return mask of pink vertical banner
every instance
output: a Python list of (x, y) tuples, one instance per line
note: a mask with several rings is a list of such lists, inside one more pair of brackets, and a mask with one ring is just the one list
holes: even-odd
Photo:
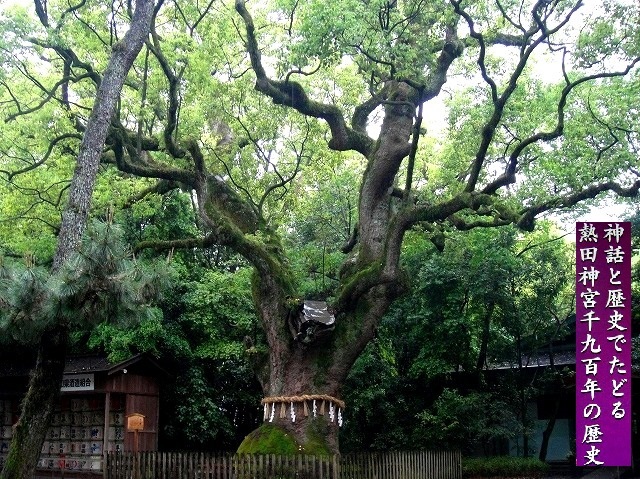
[(631, 466), (631, 254), (631, 224), (627, 222), (577, 222), (576, 227), (576, 462), (578, 466)]

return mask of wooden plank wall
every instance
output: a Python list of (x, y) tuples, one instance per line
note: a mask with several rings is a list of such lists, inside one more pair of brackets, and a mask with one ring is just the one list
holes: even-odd
[(366, 453), (324, 457), (304, 455), (287, 456), (269, 455), (235, 455), (192, 453), (148, 452), (136, 454), (130, 453), (108, 453), (105, 460), (104, 479), (370, 479), (462, 479), (461, 456), (459, 451), (415, 451), (411, 452)]
[[(158, 447), (159, 398), (158, 396), (135, 394), (126, 394), (126, 400), (125, 415), (129, 415), (133, 413), (138, 413), (144, 415), (144, 430), (138, 432), (138, 447), (137, 451), (157, 451)], [(126, 431), (124, 445), (125, 451), (135, 451), (134, 434), (132, 431)]]

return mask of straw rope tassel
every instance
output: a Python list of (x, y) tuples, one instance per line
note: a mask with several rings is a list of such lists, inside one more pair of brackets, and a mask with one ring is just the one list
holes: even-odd
[[(344, 401), (329, 395), (319, 394), (305, 395), (298, 396), (275, 396), (263, 398), (261, 402), (264, 406), (264, 421), (273, 422), (276, 414), (276, 408), (279, 403), (280, 409), (279, 418), (285, 419), (289, 413), (292, 421), (295, 422), (296, 417), (295, 404), (301, 402), (303, 407), (302, 412), (306, 418), (310, 415), (309, 407), (312, 407), (312, 412), (314, 419), (318, 414), (325, 416), (327, 406), (329, 410), (330, 421), (335, 423), (337, 411), (339, 423), (341, 419), (342, 411), (345, 407)], [(307, 403), (311, 400), (311, 406)], [(290, 411), (287, 410), (290, 403)], [(320, 403), (318, 408), (318, 400)]]
[(296, 403), (301, 402), (310, 401), (314, 400), (321, 401), (332, 403), (337, 407), (345, 408), (345, 404), (343, 401), (332, 396), (321, 394), (316, 394), (309, 395), (305, 395), (295, 396), (275, 396), (262, 398), (261, 404), (280, 403), (287, 403), (292, 402)]

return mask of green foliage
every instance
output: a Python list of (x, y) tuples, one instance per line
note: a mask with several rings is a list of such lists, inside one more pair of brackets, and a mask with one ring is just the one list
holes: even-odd
[(341, 265), (344, 260), (344, 255), (339, 249), (347, 242), (357, 222), (357, 204), (359, 165), (352, 161), (336, 164), (326, 159), (326, 163), (307, 176), (304, 184), (299, 185), (299, 195), (295, 208), (295, 213), (285, 226), (286, 241), (291, 251), (291, 265), (297, 280), (300, 296), (307, 298), (325, 299), (335, 294)]
[[(573, 303), (571, 250), (556, 235), (553, 228), (547, 227), (533, 234), (523, 235), (512, 229), (476, 230), (462, 234), (449, 233), (445, 252), (439, 253), (422, 233), (417, 232), (407, 235), (403, 252), (404, 264), (410, 277), (414, 278), (412, 290), (394, 303), (380, 325), (377, 336), (354, 365), (345, 387), (345, 397), (350, 407), (341, 442), (344, 451), (371, 449), (426, 447), (435, 444), (471, 451), (483, 446), (491, 453), (491, 441), (514, 436), (525, 428), (520, 413), (520, 393), (533, 394), (532, 386), (519, 380), (516, 370), (505, 382), (490, 384), (480, 376), (488, 365), (502, 363), (518, 364), (518, 351), (534, 352), (565, 335)], [(557, 387), (552, 378), (538, 377), (534, 388)], [(484, 343), (486, 357), (478, 369), (479, 356)]]
[(226, 273), (213, 270), (205, 271), (200, 281), (186, 285), (187, 291), (183, 298), (185, 308), (180, 320), (189, 330), (189, 335), (195, 339), (195, 348), (193, 352), (200, 359), (216, 360), (241, 358), (244, 351), (242, 341), (245, 336), (250, 336), (253, 340), (257, 340), (258, 330), (257, 318), (253, 306), (250, 285), (252, 271), (246, 268), (233, 273)]
[(297, 35), (290, 34), (284, 55), (279, 56), (292, 67), (314, 67), (318, 64), (333, 66), (339, 64), (343, 57), (350, 56), (358, 66), (365, 82), (374, 76), (377, 80), (391, 76), (409, 77), (418, 83), (424, 81), (424, 72), (435, 65), (434, 47), (441, 39), (440, 35), (447, 23), (452, 21), (452, 9), (443, 2), (429, 3), (410, 1), (392, 5), (384, 1), (342, 0), (334, 5), (334, 9), (328, 9), (322, 1), (312, 1), (301, 4), (288, 0), (277, 2), (282, 20), (290, 23)]
[(46, 316), (39, 306), (41, 299), (49, 294), (47, 286), (49, 275), (46, 269), (30, 264), (26, 266), (16, 263), (9, 263), (5, 261), (0, 261), (0, 333), (0, 342), (15, 341), (31, 343), (37, 339), (39, 334), (51, 322), (51, 318)]
[(133, 354), (144, 352), (159, 358), (171, 375), (163, 384), (161, 411), (163, 428), (161, 438), (167, 448), (178, 448), (234, 450), (245, 435), (258, 424), (260, 390), (245, 356), (244, 338), (249, 337), (258, 348), (263, 342), (251, 298), (251, 270), (244, 268), (234, 272), (203, 268), (196, 258), (185, 255), (180, 261), (181, 265), (159, 306), (163, 313), (146, 318), (135, 324), (100, 324), (88, 336), (80, 339), (89, 350), (105, 352), (113, 361), (125, 359)]
[(369, 344), (352, 369), (345, 385), (345, 400), (348, 406), (345, 416), (345, 423), (341, 435), (341, 451), (352, 452), (367, 450), (397, 450), (421, 447), (422, 442), (416, 437), (416, 442), (411, 444), (415, 421), (412, 414), (405, 413), (421, 408), (430, 395), (416, 384), (411, 384), (403, 374), (402, 365), (396, 364), (396, 358), (402, 354), (392, 348), (391, 341), (378, 338)]
[(463, 477), (467, 478), (486, 477), (498, 477), (537, 478), (542, 477), (548, 473), (549, 469), (549, 465), (537, 459), (500, 456), (496, 457), (482, 458), (463, 458), (462, 465), (462, 469)]
[(165, 433), (177, 444), (189, 445), (193, 447), (200, 448), (214, 440), (219, 444), (227, 445), (234, 442), (236, 435), (233, 422), (229, 420), (229, 413), (222, 408), (228, 405), (221, 401), (220, 392), (216, 390), (216, 384), (210, 380), (209, 376), (202, 368), (195, 365), (182, 369), (169, 390), (165, 390), (170, 396), (164, 405), (170, 407), (171, 415), (162, 415), (165, 422)]
[(97, 350), (105, 353), (112, 362), (122, 361), (141, 352), (148, 353), (155, 357), (160, 357), (163, 351), (168, 350), (181, 351), (188, 347), (184, 338), (177, 335), (175, 331), (171, 331), (170, 325), (165, 324), (162, 311), (154, 308), (153, 312), (134, 324), (127, 324), (101, 323), (95, 326), (90, 332), (75, 333), (75, 347), (80, 350)]
[(3, 271), (0, 282), (0, 327), (9, 337), (22, 342), (32, 342), (54, 321), (76, 330), (86, 331), (99, 324), (119, 323), (130, 324), (146, 316), (150, 317), (157, 313), (150, 303), (158, 299), (169, 275), (166, 268), (155, 264), (143, 264), (132, 259), (130, 251), (122, 239), (122, 231), (114, 224), (94, 221), (87, 230), (79, 250), (66, 261), (60, 269), (52, 274), (44, 268), (36, 266), (30, 257), (24, 266), (17, 262), (0, 264)]
[(516, 430), (516, 418), (510, 411), (510, 407), (497, 395), (480, 392), (474, 392), (464, 395), (446, 388), (434, 404), (432, 410), (419, 413), (418, 420), (420, 426), (428, 436), (427, 443), (436, 444), (443, 449), (451, 448), (460, 449), (467, 454), (485, 446), (490, 446), (492, 440), (506, 439), (514, 437)]
[(50, 285), (54, 296), (57, 300), (50, 305), (61, 318), (70, 325), (95, 324), (117, 321), (125, 324), (133, 322), (146, 314), (154, 314), (149, 302), (159, 300), (160, 293), (167, 285), (171, 275), (170, 268), (158, 262), (147, 264), (133, 260), (128, 246), (123, 241), (123, 234), (120, 228), (108, 222), (94, 222), (87, 232), (78, 253), (73, 255), (52, 278)]

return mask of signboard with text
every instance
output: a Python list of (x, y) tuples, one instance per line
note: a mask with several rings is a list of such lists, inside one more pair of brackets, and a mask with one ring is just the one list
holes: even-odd
[(577, 222), (576, 228), (576, 462), (578, 466), (631, 466), (631, 459), (631, 225), (627, 222)]
[(127, 429), (131, 431), (139, 431), (144, 429), (144, 420), (145, 416), (138, 413), (134, 413), (127, 416)]
[(95, 381), (93, 372), (86, 374), (82, 374), (64, 375), (62, 380), (61, 387), (61, 392), (85, 391), (91, 391), (95, 389), (94, 383)]

